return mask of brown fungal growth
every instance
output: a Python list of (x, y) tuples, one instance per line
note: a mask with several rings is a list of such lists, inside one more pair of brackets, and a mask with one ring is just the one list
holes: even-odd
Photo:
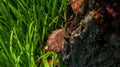
[[(64, 42), (64, 28), (60, 28), (62, 29), (58, 29), (52, 32), (50, 36), (48, 37), (47, 44), (44, 48), (45, 51), (49, 51), (47, 50), (53, 51), (59, 53), (63, 52), (62, 51), (62, 46)], [(50, 57), (52, 56), (48, 57), (48, 62), (50, 66), (52, 62), (52, 57)], [(59, 59), (57, 57), (56, 62), (56, 66), (60, 67), (59, 66)]]
[[(48, 37), (47, 44), (44, 48), (45, 52), (46, 51), (50, 50), (55, 52), (60, 53), (62, 52), (62, 46), (64, 42), (64, 28), (60, 28), (62, 29), (58, 29), (52, 32), (50, 36)], [(52, 58), (50, 57), (49, 56), (48, 61), (48, 62), (50, 66), (52, 62)], [(59, 59), (57, 57), (56, 62), (56, 66), (59, 66)]]
[(48, 37), (47, 44), (44, 49), (45, 49), (45, 51), (49, 50), (60, 53), (62, 52), (62, 46), (64, 42), (64, 28), (63, 28), (61, 29), (60, 29), (53, 31), (51, 35)]
[(75, 14), (77, 14), (80, 6), (81, 5), (83, 4), (83, 0), (68, 0), (70, 3), (73, 10)]

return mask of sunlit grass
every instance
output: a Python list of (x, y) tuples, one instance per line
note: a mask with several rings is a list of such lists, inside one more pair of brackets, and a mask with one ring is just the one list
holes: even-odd
[[(40, 67), (49, 67), (48, 63), (47, 62), (47, 58), (48, 56), (52, 56), (52, 60), (53, 59), (51, 67), (55, 67), (55, 60), (58, 56), (57, 54), (53, 52), (49, 52), (45, 53), (43, 50), (46, 43), (47, 38), (51, 32), (52, 31), (58, 28), (64, 27), (64, 20), (62, 17), (65, 11), (66, 7), (66, 0), (0, 0), (0, 67), (35, 67), (38, 60), (43, 60), (41, 61), (40, 62)], [(60, 63), (61, 65), (59, 66), (63, 67), (62, 62)]]

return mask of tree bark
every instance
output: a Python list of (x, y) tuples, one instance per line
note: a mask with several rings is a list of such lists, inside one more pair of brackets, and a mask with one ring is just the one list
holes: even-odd
[[(71, 4), (72, 0), (69, 0), (69, 3), (67, 11), (67, 19), (65, 31), (65, 37), (64, 35), (65, 43), (64, 41), (62, 56), (63, 54), (63, 60), (67, 66), (68, 67), (120, 67), (120, 8), (119, 2), (120, 3), (118, 0), (111, 1), (99, 0), (78, 0), (74, 0), (72, 1), (76, 1), (72, 3)], [(77, 8), (73, 7), (73, 4), (77, 6)], [(69, 9), (71, 10), (72, 9), (71, 13), (69, 10)], [(78, 7), (79, 5), (79, 9)], [(76, 4), (77, 2), (77, 5)], [(73, 15), (70, 15), (71, 14)]]

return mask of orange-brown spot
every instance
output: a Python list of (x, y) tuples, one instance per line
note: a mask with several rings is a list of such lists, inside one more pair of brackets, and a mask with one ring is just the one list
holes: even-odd
[(77, 14), (80, 6), (81, 4), (82, 6), (83, 0), (69, 0), (69, 1), (71, 4), (71, 6), (75, 14)]
[(113, 8), (111, 8), (108, 6), (106, 6), (106, 9), (111, 16), (112, 14), (112, 17), (116, 17), (116, 13)]

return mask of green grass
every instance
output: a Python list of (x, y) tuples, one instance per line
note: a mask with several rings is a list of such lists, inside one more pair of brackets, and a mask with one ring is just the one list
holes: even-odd
[[(40, 65), (40, 67), (49, 67), (47, 60), (48, 56), (52, 56), (52, 63), (51, 67), (55, 67), (55, 60), (58, 56), (60, 59), (60, 56), (56, 53), (50, 51), (46, 53), (43, 51), (44, 47), (46, 44), (47, 39), (51, 32), (52, 31), (59, 28), (64, 27), (64, 25), (65, 23), (63, 18), (62, 17), (66, 10), (66, 1), (68, 0), (0, 0), (0, 67), (36, 67), (36, 63), (38, 62), (42, 63)], [(60, 67), (63, 67), (62, 60), (60, 63)]]

